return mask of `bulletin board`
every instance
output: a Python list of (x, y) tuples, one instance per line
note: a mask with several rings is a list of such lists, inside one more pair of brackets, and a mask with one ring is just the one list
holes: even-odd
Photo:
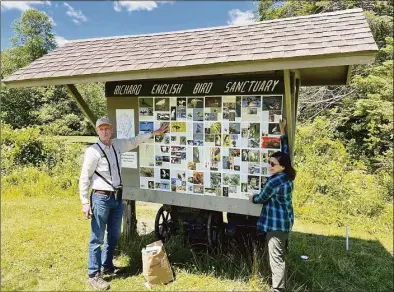
[[(233, 211), (246, 214), (255, 214), (260, 211), (247, 203), (247, 195), (259, 193), (268, 176), (268, 156), (272, 153), (280, 150), (280, 137), (279, 122), (283, 114), (284, 104), (283, 95), (284, 91), (283, 76), (242, 76), (238, 77), (208, 79), (121, 81), (106, 83), (106, 97), (116, 97), (125, 107), (128, 98), (133, 98), (133, 104), (139, 103), (135, 110), (137, 118), (136, 134), (149, 133), (158, 128), (164, 123), (169, 125), (169, 132), (161, 136), (155, 136), (138, 148), (138, 178), (132, 175), (134, 184), (130, 185), (130, 198), (139, 200), (222, 211)], [(114, 101), (110, 106), (117, 107)]]
[(150, 141), (140, 146), (140, 188), (198, 195), (221, 196), (240, 199), (247, 199), (247, 195), (258, 193), (269, 175), (268, 168), (268, 156), (273, 152), (280, 150), (280, 137), (279, 122), (282, 117), (283, 95), (245, 95), (241, 96), (170, 97), (139, 97), (139, 133), (151, 132), (164, 124), (168, 124), (170, 130), (165, 135), (152, 137)]

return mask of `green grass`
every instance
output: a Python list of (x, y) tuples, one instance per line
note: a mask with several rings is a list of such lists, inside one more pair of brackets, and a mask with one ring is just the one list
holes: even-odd
[[(90, 230), (88, 221), (83, 218), (77, 194), (73, 197), (61, 192), (54, 198), (17, 196), (13, 193), (3, 190), (1, 212), (2, 233), (1, 240), (1, 290), (47, 291), (52, 290), (81, 291), (91, 290), (86, 281), (87, 249)], [(351, 241), (349, 253), (345, 251), (345, 229), (296, 221), (288, 256), (288, 282), (292, 291), (393, 291), (393, 243), (392, 234), (373, 233), (350, 226)], [(269, 270), (265, 261), (258, 260), (253, 263), (251, 259), (252, 253), (236, 247), (229, 252), (216, 253), (192, 250), (183, 246), (179, 237), (174, 237), (165, 247), (176, 273), (176, 280), (171, 284), (154, 288), (154, 290), (193, 291), (226, 291), (230, 290), (245, 291), (261, 291), (269, 287), (268, 280)], [(137, 202), (138, 226), (140, 235), (135, 237), (130, 245), (123, 240), (119, 246), (116, 262), (122, 266), (128, 266), (129, 276), (121, 278), (116, 278), (111, 281), (111, 289), (119, 291), (145, 290), (141, 267), (141, 247), (155, 239), (152, 233), (154, 216), (160, 205)], [(300, 259), (300, 255), (309, 255), (309, 260), (305, 262)]]

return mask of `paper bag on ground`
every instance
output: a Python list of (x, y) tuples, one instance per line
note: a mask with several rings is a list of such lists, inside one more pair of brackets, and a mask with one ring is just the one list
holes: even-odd
[(146, 246), (142, 251), (143, 270), (143, 274), (147, 284), (151, 285), (162, 284), (166, 284), (173, 280), (173, 275), (167, 255), (164, 249), (163, 243), (160, 241), (156, 241)]

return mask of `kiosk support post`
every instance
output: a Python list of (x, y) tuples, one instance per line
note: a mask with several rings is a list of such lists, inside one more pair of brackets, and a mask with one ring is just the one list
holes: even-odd
[(136, 211), (135, 201), (133, 200), (123, 200), (123, 234), (125, 237), (126, 241), (130, 241), (132, 238), (133, 234), (135, 234), (137, 228)]
[[(294, 136), (295, 138), (296, 129), (296, 125), (298, 110), (299, 91), (299, 88), (301, 83), (301, 79), (295, 75), (295, 84), (293, 102), (293, 107), (294, 105), (293, 111), (294, 115), (293, 122), (293, 130)], [(293, 142), (292, 148), (293, 150), (295, 146), (295, 139)]]
[(292, 83), (290, 78), (291, 78), (290, 70), (284, 70), (284, 74), (285, 100), (285, 115), (287, 122), (287, 132), (289, 143), (289, 151), (291, 158), (292, 162), (293, 161), (294, 153), (294, 144), (295, 124), (295, 114), (294, 112), (296, 105), (293, 105), (292, 98), (292, 92), (294, 92), (292, 89), (291, 83)]
[(97, 118), (90, 109), (89, 107), (81, 95), (78, 91), (75, 85), (71, 84), (67, 84), (66, 86), (70, 94), (75, 100), (76, 101), (78, 106), (84, 114), (87, 119), (89, 120), (93, 127), (95, 127), (95, 125)]

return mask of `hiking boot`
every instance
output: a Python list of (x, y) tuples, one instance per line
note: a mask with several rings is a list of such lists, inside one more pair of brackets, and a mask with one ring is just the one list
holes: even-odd
[(102, 278), (100, 274), (101, 273), (97, 273), (94, 277), (88, 279), (88, 284), (89, 284), (94, 288), (98, 290), (107, 290), (110, 288), (110, 284), (104, 280)]
[(121, 267), (118, 267), (114, 266), (110, 268), (104, 267), (103, 266), (101, 272), (103, 276), (113, 276), (123, 274), (125, 272), (125, 268)]

